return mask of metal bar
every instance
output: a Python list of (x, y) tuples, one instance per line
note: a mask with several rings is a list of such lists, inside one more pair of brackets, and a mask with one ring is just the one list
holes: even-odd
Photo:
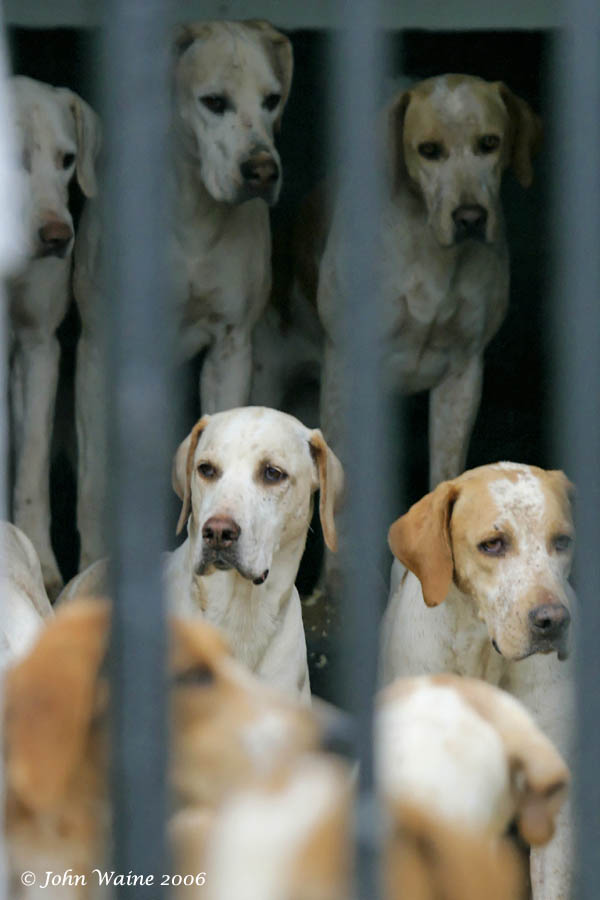
[(342, 702), (353, 712), (357, 725), (357, 748), (360, 767), (357, 816), (356, 895), (361, 900), (375, 900), (380, 896), (378, 856), (379, 817), (374, 791), (373, 728), (373, 698), (376, 691), (380, 612), (384, 602), (382, 581), (377, 566), (389, 522), (386, 518), (386, 460), (385, 402), (380, 375), (379, 336), (381, 321), (378, 308), (379, 287), (376, 263), (382, 188), (376, 133), (383, 75), (384, 50), (378, 0), (344, 1), (338, 5), (343, 29), (339, 37), (336, 65), (337, 154), (340, 161), (348, 253), (345, 260), (344, 283), (349, 287), (340, 316), (340, 333), (336, 336), (343, 349), (344, 387), (344, 439), (341, 445), (348, 489), (346, 518), (342, 528), (342, 569), (344, 573), (341, 660)]
[(556, 178), (553, 214), (556, 268), (554, 274), (554, 346), (555, 354), (554, 395), (558, 402), (554, 430), (561, 463), (578, 488), (576, 504), (577, 543), (575, 581), (583, 626), (578, 631), (577, 656), (578, 745), (574, 769), (579, 859), (574, 868), (579, 880), (573, 895), (583, 900), (596, 898), (600, 881), (600, 861), (597, 850), (600, 833), (600, 784), (597, 773), (600, 750), (600, 604), (600, 566), (597, 559), (600, 542), (600, 412), (600, 255), (597, 248), (600, 231), (600, 168), (598, 160), (600, 137), (600, 7), (595, 0), (571, 0), (567, 7), (571, 21), (559, 38), (558, 57), (553, 60), (554, 98), (557, 120), (552, 143), (557, 147), (553, 168)]
[(174, 392), (171, 388), (173, 315), (168, 312), (169, 283), (166, 253), (169, 231), (167, 192), (169, 114), (168, 99), (168, 21), (162, 0), (112, 0), (106, 3), (102, 53), (104, 116), (106, 124), (107, 166), (104, 218), (105, 261), (104, 266), (108, 317), (109, 427), (110, 465), (109, 492), (114, 591), (114, 612), (111, 651), (113, 746), (112, 772), (114, 813), (113, 868), (118, 873), (154, 878), (154, 883), (116, 888), (116, 895), (131, 900), (156, 900), (165, 894), (159, 876), (169, 868), (164, 842), (164, 825), (167, 806), (166, 768), (167, 752), (165, 655), (165, 617), (161, 579), (161, 554), (167, 544), (171, 419)]

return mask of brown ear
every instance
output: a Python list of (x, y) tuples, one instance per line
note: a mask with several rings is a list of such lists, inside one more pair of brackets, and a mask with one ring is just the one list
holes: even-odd
[(173, 39), (173, 48), (176, 55), (181, 56), (197, 39), (207, 37), (211, 30), (210, 23), (198, 22), (196, 23), (187, 23), (176, 28)]
[(36, 810), (49, 809), (59, 800), (84, 751), (95, 702), (98, 672), (105, 653), (108, 639), (109, 611), (108, 604), (87, 599), (81, 603), (68, 604), (51, 620), (28, 656), (8, 672), (5, 682), (6, 783), (26, 806)]
[(182, 507), (176, 529), (177, 536), (181, 532), (189, 517), (191, 509), (191, 480), (193, 468), (194, 457), (200, 437), (211, 416), (206, 415), (200, 419), (186, 438), (179, 446), (174, 457), (172, 468), (172, 486), (176, 494), (182, 501)]
[(262, 20), (244, 20), (244, 25), (259, 32), (273, 70), (281, 85), (281, 99), (278, 116), (275, 123), (275, 129), (279, 128), (282, 114), (290, 92), (293, 73), (293, 49), (290, 40), (284, 35), (273, 27), (269, 22)]
[(542, 137), (542, 127), (541, 120), (533, 111), (527, 102), (518, 97), (502, 82), (497, 83), (500, 95), (508, 111), (511, 123), (512, 135), (512, 142), (510, 163), (521, 186), (526, 188), (530, 186), (533, 180), (533, 174), (532, 159), (540, 148)]
[(388, 105), (386, 110), (387, 120), (387, 137), (386, 148), (388, 173), (394, 194), (406, 177), (406, 168), (404, 158), (404, 119), (411, 97), (411, 93), (408, 89), (395, 96)]
[[(554, 834), (555, 820), (565, 798), (569, 779), (569, 770), (555, 746), (540, 729), (526, 710), (517, 700), (499, 689), (478, 680), (460, 678), (451, 682), (484, 719), (490, 722), (499, 734), (504, 745), (510, 767), (516, 804), (516, 817), (520, 833), (529, 844), (538, 845), (547, 843)], [(437, 681), (441, 682), (453, 676), (439, 676)]]
[(547, 470), (546, 475), (554, 486), (563, 493), (569, 503), (574, 502), (577, 493), (575, 485), (572, 483), (562, 470)]
[(443, 482), (433, 491), (412, 506), (406, 514), (394, 522), (388, 532), (388, 542), (394, 556), (416, 575), (421, 583), (424, 599), (427, 606), (437, 606), (445, 599), (451, 584), (453, 573), (453, 560), (449, 526), (453, 505), (459, 493), (458, 487), (452, 482)]
[(328, 548), (334, 552), (337, 550), (337, 535), (334, 516), (342, 493), (344, 480), (343, 469), (341, 463), (327, 444), (320, 430), (316, 428), (311, 434), (309, 440), (310, 450), (316, 465), (319, 483), (314, 485), (320, 489), (319, 512), (324, 539)]
[(89, 198), (97, 196), (96, 160), (101, 146), (101, 129), (99, 117), (83, 99), (69, 90), (70, 98), (70, 105), (75, 121), (77, 141), (76, 173), (78, 182), (84, 195)]

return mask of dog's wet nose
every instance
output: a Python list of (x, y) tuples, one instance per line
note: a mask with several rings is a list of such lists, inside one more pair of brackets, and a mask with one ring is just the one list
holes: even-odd
[(241, 533), (241, 528), (231, 517), (225, 516), (213, 516), (206, 521), (202, 529), (202, 536), (205, 543), (214, 548), (224, 548), (229, 547), (237, 541)]
[(43, 251), (49, 255), (55, 254), (60, 255), (67, 247), (73, 236), (73, 230), (67, 223), (54, 220), (46, 223), (39, 229), (38, 235)]
[(243, 178), (247, 185), (259, 191), (270, 187), (279, 178), (279, 167), (269, 152), (263, 151), (242, 162), (240, 169)]
[(569, 611), (562, 603), (544, 603), (530, 610), (529, 615), (530, 622), (533, 633), (540, 639), (551, 642), (564, 635), (569, 626), (571, 618)]
[(459, 206), (453, 211), (452, 216), (455, 226), (455, 231), (457, 240), (473, 237), (481, 239), (485, 237), (485, 229), (488, 214), (486, 209), (482, 206), (477, 204), (464, 204)]

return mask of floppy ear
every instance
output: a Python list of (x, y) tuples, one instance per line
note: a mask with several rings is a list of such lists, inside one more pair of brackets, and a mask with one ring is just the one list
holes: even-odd
[(39, 811), (50, 808), (58, 801), (83, 754), (94, 710), (98, 672), (105, 654), (108, 639), (109, 609), (107, 604), (87, 599), (80, 604), (67, 604), (49, 623), (29, 655), (8, 672), (5, 681), (5, 731), (7, 784), (26, 806)]
[(258, 31), (268, 56), (273, 70), (281, 85), (281, 99), (278, 116), (275, 122), (276, 130), (280, 127), (281, 117), (290, 92), (293, 73), (293, 49), (290, 40), (284, 35), (273, 27), (269, 22), (262, 20), (246, 20), (243, 24), (252, 29)]
[(518, 97), (502, 82), (497, 83), (500, 95), (508, 111), (511, 123), (512, 137), (512, 143), (510, 163), (521, 186), (526, 188), (532, 184), (533, 176), (532, 159), (540, 148), (542, 137), (542, 129), (541, 120), (533, 111), (527, 102)]
[(335, 526), (334, 513), (336, 512), (343, 488), (344, 477), (341, 463), (327, 444), (320, 430), (316, 429), (310, 433), (309, 443), (311, 454), (316, 464), (318, 477), (318, 486), (320, 490), (319, 513), (324, 539), (328, 548), (335, 552), (337, 548), (337, 535)]
[(195, 23), (188, 23), (178, 26), (175, 31), (172, 45), (176, 55), (180, 56), (193, 44), (196, 39), (207, 37), (211, 30), (209, 23), (199, 22)]
[(387, 132), (386, 147), (388, 175), (394, 194), (406, 177), (406, 168), (404, 158), (404, 119), (411, 97), (411, 93), (408, 89), (396, 95), (388, 105), (386, 111), (387, 123)]
[(176, 529), (176, 535), (180, 534), (189, 517), (191, 509), (191, 479), (195, 454), (200, 437), (211, 416), (206, 415), (200, 419), (186, 438), (179, 446), (174, 457), (172, 468), (172, 486), (176, 494), (182, 501), (182, 507)]
[(434, 491), (428, 494), (410, 508), (406, 514), (394, 522), (388, 532), (388, 542), (394, 556), (416, 575), (421, 583), (424, 599), (427, 606), (437, 606), (445, 599), (451, 584), (453, 573), (453, 560), (449, 527), (453, 505), (460, 491), (454, 482), (442, 482)]
[(75, 120), (77, 143), (76, 172), (78, 182), (84, 195), (89, 198), (97, 195), (96, 160), (101, 146), (101, 128), (99, 118), (89, 105), (83, 99), (69, 90), (71, 97), (69, 104)]
[[(451, 682), (484, 719), (491, 723), (501, 737), (509, 763), (516, 804), (516, 817), (520, 833), (529, 844), (538, 845), (547, 843), (554, 834), (555, 820), (565, 798), (569, 780), (569, 771), (559, 752), (537, 725), (524, 707), (514, 698), (492, 685), (473, 679), (460, 678)], [(449, 676), (440, 676), (435, 680), (442, 684)]]
[(562, 470), (547, 470), (546, 475), (550, 480), (551, 484), (563, 494), (569, 503), (574, 502), (577, 493), (575, 485), (572, 483)]

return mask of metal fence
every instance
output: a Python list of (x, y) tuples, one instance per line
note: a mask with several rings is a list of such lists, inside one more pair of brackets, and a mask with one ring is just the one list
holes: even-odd
[[(111, 298), (106, 346), (110, 348), (111, 445), (110, 536), (112, 544), (115, 608), (111, 657), (114, 723), (115, 870), (158, 874), (169, 869), (164, 842), (167, 744), (164, 611), (160, 571), (161, 552), (167, 544), (164, 473), (170, 466), (168, 437), (174, 421), (172, 351), (165, 231), (168, 115), (166, 33), (171, 23), (162, 0), (113, 0), (106, 4), (102, 81), (109, 165), (106, 182), (105, 231), (110, 237), (106, 273)], [(597, 849), (600, 801), (597, 759), (600, 749), (600, 605), (599, 524), (600, 415), (598, 411), (600, 314), (600, 167), (598, 163), (600, 104), (600, 7), (595, 0), (570, 0), (570, 26), (557, 38), (558, 50), (552, 76), (559, 118), (555, 132), (554, 238), (555, 285), (553, 306), (556, 410), (555, 429), (566, 469), (577, 487), (578, 555), (576, 579), (584, 626), (578, 653), (579, 743), (577, 782), (580, 881), (577, 897), (595, 898), (600, 877)], [(365, 560), (376, 559), (388, 522), (384, 515), (389, 471), (387, 417), (377, 369), (377, 321), (362, 299), (376, 295), (375, 240), (380, 186), (377, 168), (372, 165), (372, 133), (364, 124), (375, 119), (385, 58), (377, 0), (339, 3), (339, 24), (343, 25), (335, 65), (337, 129), (346, 167), (357, 186), (350, 212), (353, 246), (360, 249), (348, 263), (348, 280), (354, 287), (342, 328), (346, 338), (346, 378), (352, 400), (346, 411), (348, 502), (346, 525), (349, 546)], [(377, 619), (373, 612), (382, 590), (374, 566), (358, 565), (351, 551), (344, 566), (348, 571), (341, 656), (353, 664), (340, 667), (340, 699), (346, 698), (358, 719), (358, 753), (361, 763), (358, 809), (357, 898), (375, 900), (379, 894), (377, 871), (377, 811), (373, 796), (372, 701), (376, 683)], [(157, 899), (158, 887), (123, 887), (129, 900)]]

